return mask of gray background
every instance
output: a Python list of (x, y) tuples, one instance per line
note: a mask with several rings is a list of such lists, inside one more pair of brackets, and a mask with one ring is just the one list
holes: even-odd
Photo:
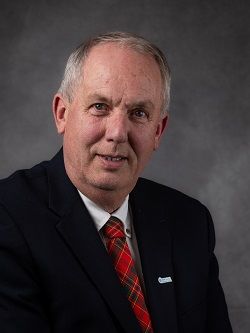
[(72, 49), (88, 36), (99, 32), (114, 30), (126, 30), (143, 35), (156, 43), (167, 53), (173, 75), (171, 114), (171, 120), (160, 149), (145, 172), (148, 177), (181, 190), (199, 199), (208, 206), (213, 216), (217, 235), (217, 245), (216, 250), (221, 270), (221, 278), (229, 307), (232, 324), (235, 332), (250, 332), (250, 248), (249, 173), (250, 157), (249, 148), (250, 130), (249, 94), (250, 74), (249, 54), (250, 48), (250, 4), (242, 1), (149, 1), (93, 1), (41, 1), (13, 0), (0, 2), (0, 58), (1, 64), (0, 97), (0, 177), (5, 177), (18, 168), (29, 167), (43, 159), (48, 159), (56, 152), (61, 143), (56, 133), (51, 112), (51, 99), (59, 84), (65, 62)]

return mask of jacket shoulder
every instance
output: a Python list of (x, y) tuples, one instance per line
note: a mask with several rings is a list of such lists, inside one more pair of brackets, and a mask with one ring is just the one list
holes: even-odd
[(168, 202), (169, 204), (181, 206), (182, 208), (187, 207), (195, 207), (204, 208), (205, 206), (198, 200), (178, 190), (156, 182), (154, 181), (143, 178), (139, 178), (138, 182), (136, 186), (138, 191), (149, 197), (151, 201), (164, 202)]
[(44, 191), (47, 186), (46, 183), (47, 183), (46, 166), (48, 162), (44, 161), (36, 165), (29, 169), (18, 170), (12, 174), (8, 177), (0, 180), (0, 203), (6, 205), (10, 204), (15, 201), (22, 201), (26, 199), (24, 198), (36, 196), (40, 194)]

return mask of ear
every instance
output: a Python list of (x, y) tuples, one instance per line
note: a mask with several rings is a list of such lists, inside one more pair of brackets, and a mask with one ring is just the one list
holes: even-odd
[(54, 97), (53, 102), (53, 112), (54, 118), (58, 133), (60, 134), (64, 134), (67, 120), (69, 104), (61, 94), (57, 93)]
[(165, 116), (164, 114), (164, 118), (161, 118), (157, 126), (156, 134), (155, 137), (154, 150), (158, 149), (160, 142), (160, 140), (165, 129), (168, 122), (169, 114), (168, 116), (168, 112)]

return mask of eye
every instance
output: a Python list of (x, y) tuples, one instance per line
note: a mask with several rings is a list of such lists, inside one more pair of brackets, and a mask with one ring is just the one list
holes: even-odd
[(106, 115), (108, 111), (108, 105), (104, 103), (95, 103), (91, 105), (90, 110), (91, 114), (98, 116)]
[(131, 115), (134, 119), (142, 121), (142, 120), (146, 120), (148, 117), (148, 115), (144, 110), (140, 109), (136, 109), (132, 111), (131, 114)]
[(107, 109), (107, 105), (103, 103), (95, 103), (93, 106), (96, 110), (101, 111), (106, 111)]
[(140, 118), (145, 117), (146, 117), (146, 113), (144, 111), (140, 110), (136, 110), (134, 113), (136, 117)]

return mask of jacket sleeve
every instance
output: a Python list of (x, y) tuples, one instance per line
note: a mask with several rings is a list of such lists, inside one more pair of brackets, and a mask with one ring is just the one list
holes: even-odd
[(0, 325), (2, 333), (27, 333), (31, 332), (42, 333), (47, 333), (51, 332), (48, 316), (44, 302), (42, 293), (35, 279), (35, 271), (31, 255), (22, 235), (6, 210), (0, 204)]
[(207, 333), (232, 333), (232, 329), (229, 318), (228, 313), (227, 307), (223, 290), (219, 280), (219, 269), (217, 260), (214, 254), (215, 241), (215, 237), (214, 228), (211, 216), (208, 210), (206, 208), (208, 222), (209, 238), (210, 261), (209, 270), (208, 290), (207, 297), (208, 301), (207, 314), (208, 318), (207, 325)]

